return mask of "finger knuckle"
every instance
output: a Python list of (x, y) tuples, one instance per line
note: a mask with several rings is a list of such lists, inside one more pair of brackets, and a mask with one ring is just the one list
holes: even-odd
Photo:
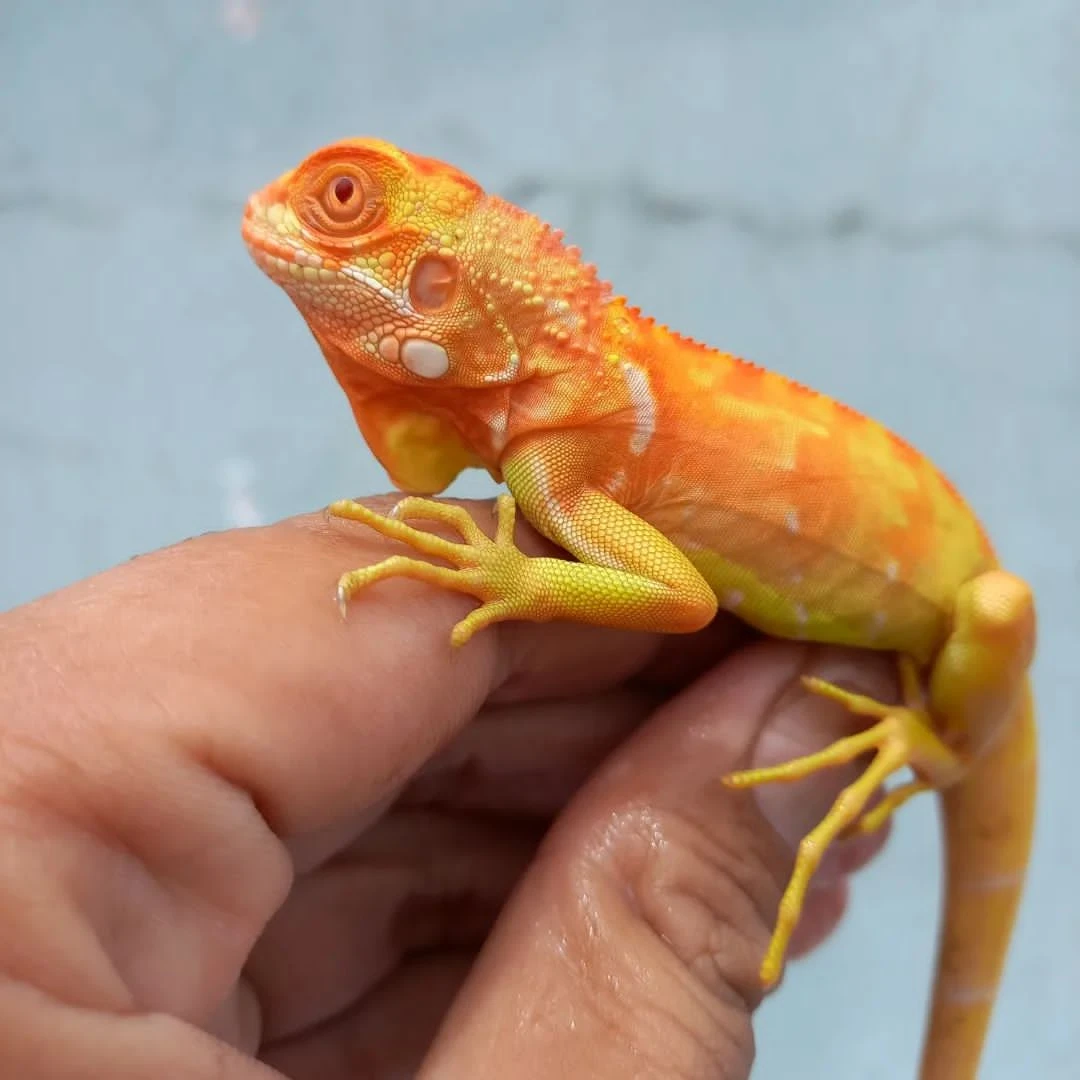
[(754, 855), (752, 838), (713, 828), (675, 812), (638, 805), (611, 815), (598, 829), (582, 863), (587, 887), (574, 886), (590, 930), (586, 937), (591, 948), (604, 949), (604, 964), (611, 960), (604, 924), (613, 925), (619, 954), (627, 955), (629, 939), (637, 964), (647, 972), (643, 993), (647, 1007), (664, 1018), (670, 1032), (681, 1031), (684, 1060), (753, 1060), (753, 1040), (749, 1017), (762, 996), (758, 970), (768, 939), (780, 889), (765, 860)]
[(618, 864), (644, 922), (703, 985), (714, 994), (736, 994), (749, 1011), (759, 1000), (758, 966), (769, 936), (768, 910), (775, 909), (776, 896), (775, 881), (741, 835), (709, 828), (679, 813), (650, 810), (637, 815), (636, 840), (627, 839)]

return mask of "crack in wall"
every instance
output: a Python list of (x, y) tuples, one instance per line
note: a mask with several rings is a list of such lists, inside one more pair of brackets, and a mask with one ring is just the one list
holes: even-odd
[[(591, 220), (598, 212), (622, 211), (628, 220), (662, 228), (684, 228), (714, 223), (772, 250), (787, 250), (868, 240), (894, 251), (924, 251), (959, 243), (999, 251), (1041, 250), (1080, 261), (1080, 226), (1057, 224), (1022, 226), (976, 214), (915, 221), (890, 219), (872, 206), (852, 200), (819, 215), (771, 214), (748, 202), (666, 191), (637, 177), (599, 183), (568, 182), (537, 175), (520, 177), (500, 186), (498, 194), (529, 209), (542, 199), (554, 196), (568, 200), (568, 218), (577, 224), (566, 232), (572, 241), (581, 245)], [(129, 207), (55, 193), (41, 187), (0, 190), (0, 218), (20, 216), (93, 231), (108, 231)], [(189, 193), (182, 199), (190, 213), (207, 221), (234, 224), (242, 212), (243, 201), (223, 192)], [(153, 208), (153, 201), (139, 200), (140, 209)], [(171, 202), (167, 212), (175, 215), (178, 202)]]
[(892, 250), (924, 250), (959, 242), (996, 250), (1044, 249), (1080, 261), (1080, 228), (1064, 224), (1021, 226), (979, 215), (944, 217), (923, 222), (892, 220), (866, 204), (851, 200), (821, 215), (771, 215), (750, 204), (732, 200), (666, 192), (635, 177), (615, 183), (590, 185), (556, 182), (540, 177), (524, 177), (504, 187), (505, 198), (526, 206), (551, 195), (567, 197), (574, 218), (587, 218), (597, 208), (622, 207), (630, 218), (657, 226), (686, 227), (709, 223), (718, 224), (774, 250), (850, 242), (860, 238), (871, 239)]

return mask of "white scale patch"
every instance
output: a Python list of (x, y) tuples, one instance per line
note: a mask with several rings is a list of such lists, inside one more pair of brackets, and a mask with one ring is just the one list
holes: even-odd
[(400, 347), (401, 364), (409, 371), (416, 376), (427, 379), (436, 379), (446, 374), (450, 367), (449, 357), (445, 349), (436, 343), (422, 338), (409, 338)]
[(508, 427), (508, 412), (500, 411), (490, 415), (487, 419), (488, 429), (490, 434), (492, 450), (499, 455), (505, 447)]
[(951, 1005), (959, 1007), (972, 1007), (993, 1001), (996, 995), (996, 989), (991, 987), (975, 987), (951, 986), (946, 988), (943, 994), (944, 1001)]
[(367, 273), (352, 265), (344, 265), (339, 272), (362, 285), (393, 305), (396, 311), (402, 315), (415, 316), (416, 313), (409, 302)]
[(518, 352), (514, 351), (509, 354), (506, 368), (501, 372), (491, 373), (484, 376), (484, 382), (496, 384), (510, 382), (515, 378), (520, 366), (520, 356)]
[(656, 416), (656, 403), (645, 371), (630, 363), (623, 361), (621, 368), (635, 414), (635, 429), (630, 441), (629, 447), (632, 454), (639, 455), (643, 453), (655, 432)]
[(990, 874), (978, 877), (971, 881), (959, 882), (957, 886), (967, 892), (977, 893), (988, 893), (1001, 890), (1018, 888), (1023, 885), (1026, 877), (1025, 871), (1019, 871)]

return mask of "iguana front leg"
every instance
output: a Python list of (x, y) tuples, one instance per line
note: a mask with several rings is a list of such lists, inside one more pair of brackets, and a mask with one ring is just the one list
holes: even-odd
[[(407, 577), (475, 596), (482, 604), (454, 627), (451, 642), (460, 647), (482, 628), (509, 619), (541, 621), (564, 619), (619, 628), (665, 632), (689, 632), (707, 625), (718, 610), (715, 594), (686, 556), (650, 524), (577, 477), (555, 477), (539, 447), (533, 443), (526, 452), (511, 457), (504, 466), (507, 483), (519, 496), (503, 495), (497, 499), (497, 531), (492, 541), (467, 512), (458, 506), (420, 498), (404, 498), (389, 515), (381, 515), (354, 501), (340, 501), (329, 507), (332, 515), (360, 521), (388, 537), (450, 564), (448, 568), (401, 555), (342, 575), (338, 588), (339, 603), (344, 606), (358, 591), (388, 577)], [(514, 543), (515, 510), (518, 502), (531, 522), (579, 561), (526, 556)], [(408, 518), (442, 522), (456, 529), (462, 540), (455, 543), (407, 524)]]

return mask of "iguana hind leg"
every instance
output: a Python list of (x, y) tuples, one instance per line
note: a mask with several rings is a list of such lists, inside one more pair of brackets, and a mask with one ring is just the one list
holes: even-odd
[[(780, 904), (776, 926), (760, 970), (764, 986), (774, 986), (780, 975), (790, 939), (799, 919), (811, 879), (830, 845), (845, 831), (870, 832), (881, 826), (898, 807), (918, 792), (949, 783), (961, 767), (958, 757), (937, 737), (925, 703), (916, 666), (908, 657), (900, 658), (904, 705), (886, 704), (811, 676), (802, 680), (807, 689), (844, 705), (853, 713), (878, 720), (869, 730), (839, 740), (821, 751), (776, 766), (731, 773), (723, 779), (729, 787), (747, 788), (773, 782), (792, 782), (831, 767), (847, 764), (868, 753), (875, 755), (861, 776), (843, 789), (822, 821), (801, 841), (792, 874)], [(888, 778), (903, 767), (913, 767), (920, 777), (887, 793), (882, 802), (867, 811), (866, 806)]]

